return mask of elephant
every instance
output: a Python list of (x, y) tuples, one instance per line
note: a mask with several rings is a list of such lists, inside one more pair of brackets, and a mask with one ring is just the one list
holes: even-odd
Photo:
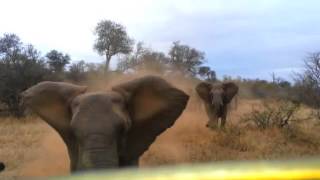
[[(220, 128), (224, 128), (225, 126), (227, 116), (228, 106), (227, 106), (238, 92), (239, 88), (236, 84), (232, 82), (216, 83), (200, 82), (196, 87), (196, 91), (204, 103), (206, 112), (209, 118), (209, 120), (206, 126), (206, 127), (211, 128), (213, 129), (218, 127)], [(219, 125), (219, 119), (221, 119), (220, 127)]]
[(178, 117), (181, 115), (190, 97), (181, 90), (174, 87), (165, 80), (159, 77), (150, 75), (135, 79), (131, 81), (114, 86), (109, 90), (93, 92), (87, 92), (87, 87), (64, 82), (57, 82), (47, 81), (41, 82), (29, 88), (22, 93), (23, 104), (37, 114), (48, 124), (56, 130), (66, 144), (70, 161), (70, 169), (71, 173), (75, 172), (102, 169), (117, 168), (131, 166), (138, 166), (139, 157), (144, 153), (155, 140), (157, 136), (173, 125)]
[(0, 162), (0, 172), (4, 170), (5, 168), (5, 167), (4, 163)]

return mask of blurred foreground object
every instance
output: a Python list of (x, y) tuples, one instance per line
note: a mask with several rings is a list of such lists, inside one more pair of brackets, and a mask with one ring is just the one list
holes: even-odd
[(128, 180), (126, 179), (135, 180), (194, 180), (199, 179), (203, 180), (218, 179), (320, 179), (320, 159), (315, 158), (313, 159), (296, 160), (286, 161), (263, 161), (241, 162), (222, 162), (200, 165), (185, 165), (156, 168), (127, 169), (115, 171), (102, 172), (83, 174), (79, 174), (74, 176), (57, 178), (57, 179), (76, 180), (84, 180), (88, 179), (93, 180), (121, 180)]
[(4, 170), (5, 168), (5, 167), (4, 163), (0, 162), (0, 172)]

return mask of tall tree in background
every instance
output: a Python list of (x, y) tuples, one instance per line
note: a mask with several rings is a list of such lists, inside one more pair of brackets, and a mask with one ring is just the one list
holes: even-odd
[(151, 48), (148, 48), (144, 46), (143, 42), (138, 42), (132, 53), (125, 56), (120, 59), (118, 64), (117, 67), (118, 70), (124, 72), (128, 70), (135, 70), (140, 68), (145, 69), (153, 70), (154, 71), (159, 71), (157, 72), (164, 70), (164, 66), (168, 63), (168, 58), (164, 53), (152, 50)]
[(51, 70), (56, 73), (60, 73), (64, 71), (65, 66), (70, 63), (70, 59), (69, 55), (65, 54), (61, 53), (63, 52), (59, 52), (56, 50), (52, 50), (46, 54), (47, 62), (48, 63)]
[(149, 51), (148, 49), (144, 47), (144, 43), (142, 42), (136, 42), (138, 43), (134, 46), (136, 47), (132, 49), (132, 52), (126, 55), (119, 59), (119, 61), (117, 65), (117, 70), (124, 72), (130, 69), (133, 69), (141, 64), (141, 62), (140, 62), (143, 55), (148, 51)]
[(217, 81), (216, 72), (214, 70), (210, 70), (207, 75), (208, 77), (207, 81), (208, 80), (209, 81), (213, 81), (211, 82)]
[(204, 59), (204, 52), (202, 52), (198, 50), (187, 45), (180, 44), (180, 41), (175, 41), (177, 42), (173, 42), (173, 46), (171, 48), (169, 52), (170, 60), (170, 64), (172, 65), (180, 71), (187, 74), (196, 75), (198, 71), (198, 67), (203, 63)]
[(82, 61), (72, 63), (70, 66), (69, 70), (67, 74), (67, 77), (73, 81), (76, 82), (80, 82), (81, 80), (85, 80), (86, 76), (85, 77), (86, 69), (86, 65), (84, 60), (80, 60)]
[(21, 47), (22, 43), (17, 35), (13, 34), (4, 34), (4, 35), (0, 40), (0, 58), (1, 56), (2, 60), (7, 59), (13, 59), (13, 58), (18, 56), (21, 52)]
[[(295, 79), (295, 86), (298, 98), (298, 99), (307, 104), (313, 106), (311, 107), (319, 108), (319, 114), (320, 112), (320, 52), (316, 52), (314, 53), (310, 53), (306, 58), (304, 61), (305, 65), (304, 66), (304, 71), (301, 73), (297, 73)], [(320, 113), (319, 116), (320, 118)]]
[(97, 25), (95, 29), (94, 33), (97, 37), (95, 41), (94, 48), (100, 55), (104, 55), (106, 59), (106, 68), (105, 66), (106, 73), (109, 69), (109, 66), (111, 58), (115, 55), (118, 54), (128, 54), (132, 51), (133, 41), (127, 34), (125, 27), (120, 24), (117, 23), (109, 20), (101, 20)]
[(208, 72), (209, 74), (210, 69), (211, 68), (207, 66), (203, 66), (199, 68), (198, 74), (202, 77), (207, 77)]
[(200, 68), (199, 66), (198, 74), (202, 77), (206, 79), (207, 81), (211, 81), (213, 82), (217, 80), (215, 71), (210, 69), (210, 67), (206, 66), (201, 66)]

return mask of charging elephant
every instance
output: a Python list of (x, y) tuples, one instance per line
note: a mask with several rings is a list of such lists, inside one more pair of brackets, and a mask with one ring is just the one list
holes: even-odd
[(5, 167), (4, 163), (0, 162), (0, 172), (4, 170), (5, 168)]
[(94, 92), (86, 92), (87, 87), (61, 82), (42, 82), (28, 89), (22, 93), (23, 103), (37, 114), (58, 132), (64, 141), (67, 147), (70, 160), (70, 166), (71, 172), (121, 167), (125, 166), (138, 165), (138, 159), (148, 148), (155, 140), (157, 136), (173, 125), (176, 120), (184, 110), (188, 101), (189, 96), (182, 91), (174, 87), (161, 78), (154, 76), (147, 76), (113, 87), (110, 91)]
[(196, 86), (196, 90), (201, 99), (203, 100), (207, 114), (209, 118), (209, 120), (206, 126), (210, 128), (214, 128), (218, 127), (218, 123), (220, 117), (221, 121), (221, 126), (219, 127), (224, 127), (226, 122), (228, 108), (227, 107), (228, 103), (230, 103), (233, 98), (238, 92), (239, 89), (237, 85), (231, 82), (219, 83), (215, 83), (201, 82)]

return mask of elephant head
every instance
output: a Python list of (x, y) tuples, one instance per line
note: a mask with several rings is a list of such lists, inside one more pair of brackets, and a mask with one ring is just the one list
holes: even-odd
[(0, 172), (4, 170), (5, 168), (5, 167), (4, 163), (0, 162)]
[(152, 76), (147, 76), (113, 87), (110, 91), (96, 92), (86, 92), (87, 87), (61, 82), (42, 82), (28, 89), (22, 93), (24, 104), (30, 108), (59, 133), (67, 146), (71, 164), (71, 171), (112, 168), (133, 165), (137, 165), (139, 157), (144, 153), (153, 142), (158, 135), (173, 125), (185, 108), (189, 98), (184, 92), (174, 87), (164, 80), (158, 77)]
[(209, 122), (207, 123), (207, 127), (212, 128), (217, 127), (218, 125), (218, 119), (221, 118), (221, 126), (224, 127), (226, 121), (227, 111), (227, 104), (230, 103), (233, 98), (238, 92), (238, 86), (232, 82), (218, 83), (213, 84), (205, 82), (201, 82), (196, 86), (196, 90), (198, 94), (203, 101), (205, 105), (206, 111), (209, 117)]

